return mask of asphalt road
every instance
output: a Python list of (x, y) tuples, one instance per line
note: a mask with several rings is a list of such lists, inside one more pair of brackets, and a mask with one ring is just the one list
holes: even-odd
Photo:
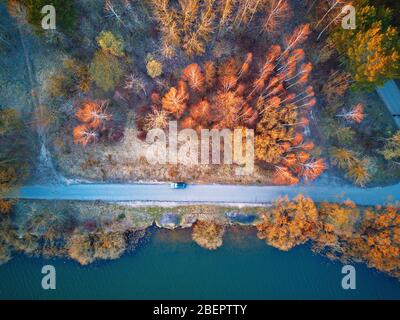
[(335, 202), (349, 199), (361, 205), (370, 205), (383, 204), (387, 202), (400, 201), (400, 184), (391, 186), (365, 189), (351, 186), (315, 186), (311, 185), (301, 186), (251, 186), (229, 185), (190, 185), (184, 190), (172, 190), (168, 184), (73, 184), (71, 185), (41, 185), (25, 186), (20, 189), (18, 196), (23, 199), (64, 200), (92, 200), (115, 201), (134, 201), (138, 202), (145, 201), (165, 202), (218, 203), (269, 203), (286, 194), (290, 199), (301, 193), (309, 196), (315, 201), (324, 201)]
[(386, 83), (383, 87), (379, 87), (376, 89), (379, 95), (384, 102), (388, 109), (391, 113), (393, 115), (399, 115), (399, 116), (394, 117), (394, 119), (398, 127), (400, 127), (400, 91), (394, 80), (391, 80)]

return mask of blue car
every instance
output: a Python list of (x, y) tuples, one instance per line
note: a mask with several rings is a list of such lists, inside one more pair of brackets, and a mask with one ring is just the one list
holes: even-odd
[(173, 189), (185, 189), (187, 186), (187, 184), (183, 182), (174, 182), (176, 183), (171, 183), (170, 187)]

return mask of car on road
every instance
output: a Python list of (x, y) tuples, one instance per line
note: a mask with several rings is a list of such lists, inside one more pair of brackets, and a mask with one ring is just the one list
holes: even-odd
[(185, 189), (187, 186), (188, 185), (184, 182), (175, 182), (170, 184), (171, 189)]

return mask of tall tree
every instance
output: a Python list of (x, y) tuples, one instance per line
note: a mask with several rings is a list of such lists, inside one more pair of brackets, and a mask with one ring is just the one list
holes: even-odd
[(283, 198), (276, 201), (272, 209), (264, 214), (262, 222), (256, 226), (258, 231), (257, 235), (260, 239), (264, 239), (270, 245), (282, 250), (287, 251), (294, 247), (294, 246), (302, 244), (315, 237), (318, 229), (318, 214), (317, 209), (313, 201), (309, 198), (299, 195), (292, 202), (287, 198)]

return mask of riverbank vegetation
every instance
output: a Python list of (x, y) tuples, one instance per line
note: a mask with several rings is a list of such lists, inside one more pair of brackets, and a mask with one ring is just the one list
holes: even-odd
[(199, 220), (193, 225), (192, 238), (198, 245), (204, 248), (211, 250), (215, 250), (223, 244), (222, 240), (224, 232), (224, 226), (211, 221), (207, 221)]
[(350, 201), (339, 203), (314, 203), (310, 198), (300, 195), (293, 199), (281, 198), (269, 206), (224, 206), (203, 205), (181, 206), (150, 206), (96, 202), (40, 201), (20, 201), (9, 213), (0, 215), (0, 256), (3, 263), (8, 261), (14, 253), (24, 253), (32, 256), (70, 258), (85, 266), (98, 260), (119, 258), (122, 254), (134, 250), (147, 241), (152, 233), (159, 228), (173, 230), (171, 229), (191, 228), (192, 240), (205, 249), (215, 250), (223, 245), (223, 238), (231, 227), (240, 226), (256, 230), (258, 238), (279, 250), (288, 251), (296, 246), (307, 244), (314, 252), (344, 263), (364, 263), (371, 267), (400, 279), (400, 213), (398, 205), (394, 204), (372, 207), (358, 207)]
[(320, 253), (331, 259), (337, 259), (343, 262), (365, 262), (368, 266), (400, 278), (400, 240), (399, 236), (400, 228), (400, 212), (397, 205), (378, 206), (374, 208), (368, 207), (364, 208), (358, 207), (351, 201), (346, 201), (341, 204), (331, 203), (324, 203), (314, 204), (310, 198), (299, 196), (291, 202), (286, 198), (278, 200), (271, 209), (263, 215), (263, 221), (257, 225), (258, 237), (265, 240), (267, 244), (286, 251), (297, 245), (310, 241), (313, 251)]

